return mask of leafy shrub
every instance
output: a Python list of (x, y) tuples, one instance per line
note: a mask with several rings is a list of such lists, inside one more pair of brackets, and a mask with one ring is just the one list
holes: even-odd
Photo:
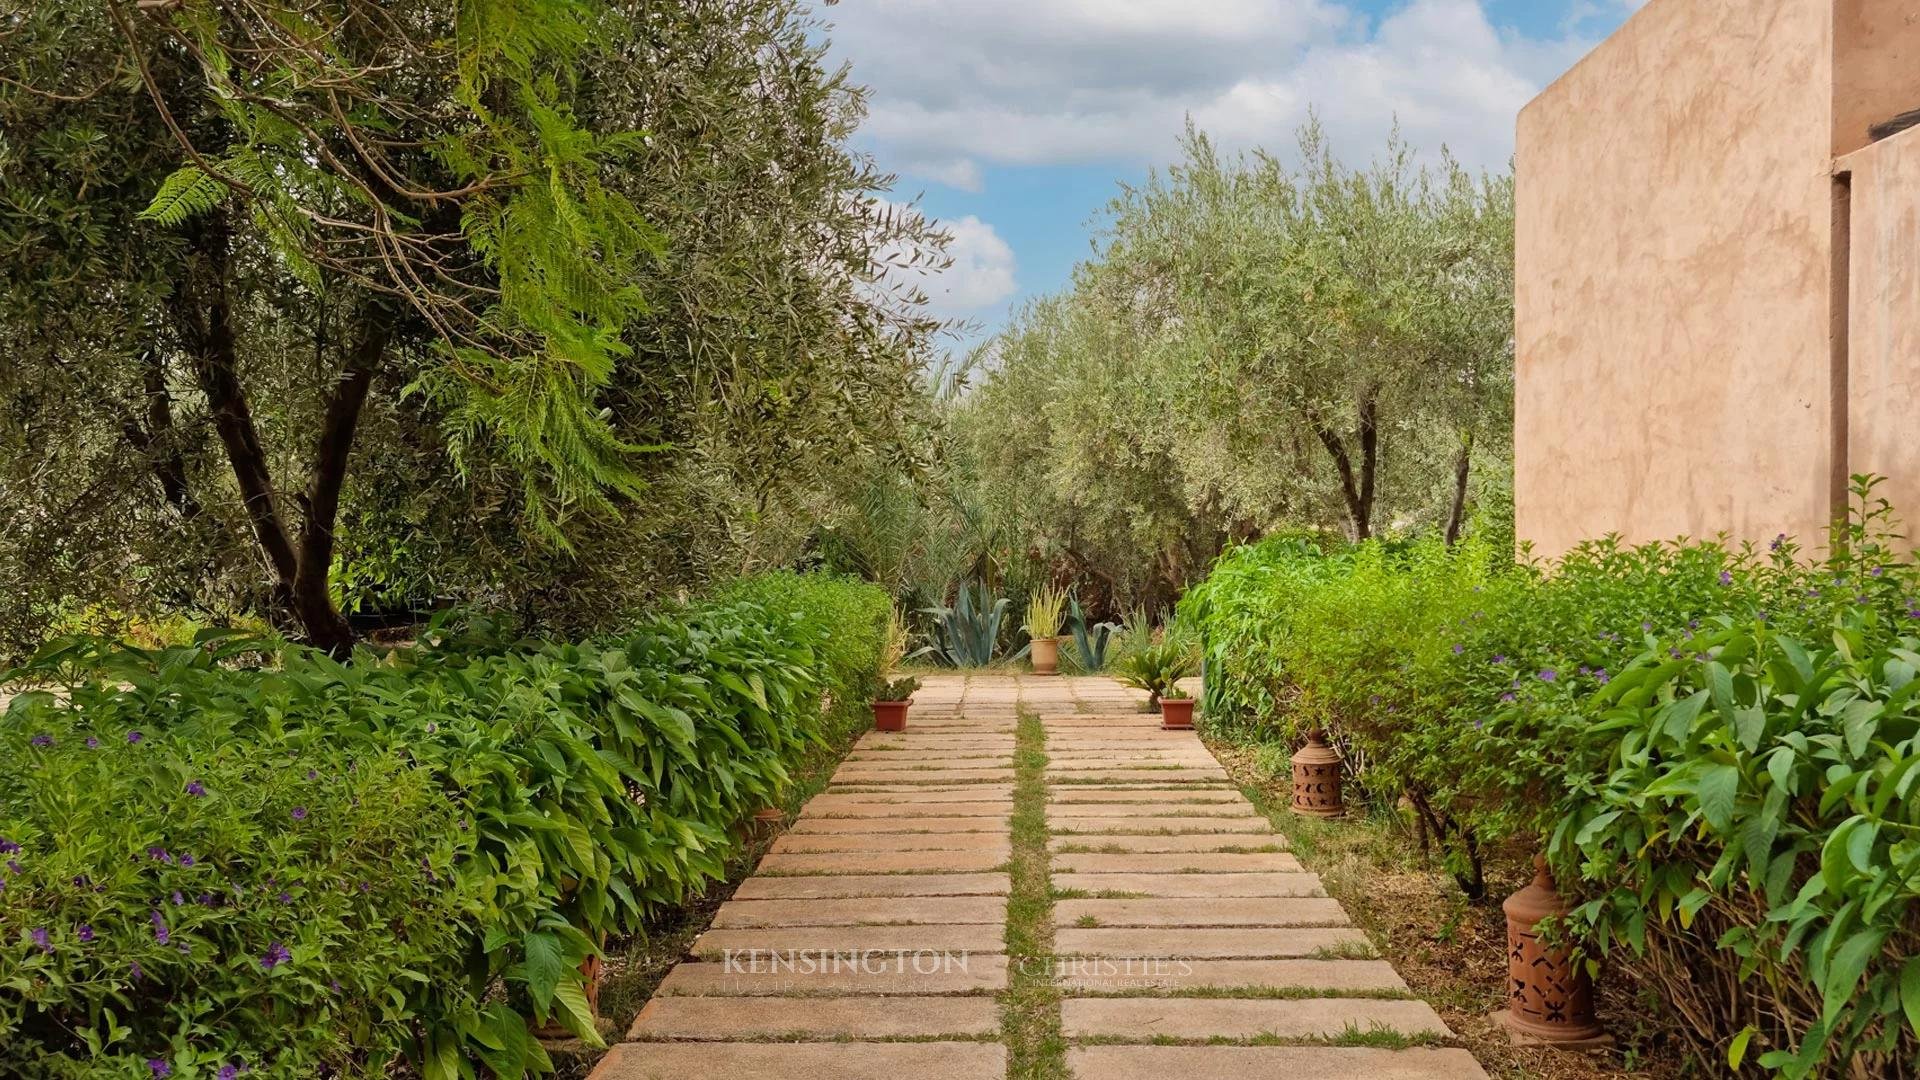
[[(550, 1067), (527, 1033), (527, 1014), (595, 1039), (578, 965), (606, 939), (723, 875), (738, 821), (778, 797), (793, 761), (821, 738), (821, 695), (862, 706), (878, 665), (888, 598), (866, 585), (789, 576), (739, 586), (732, 597), (646, 621), (621, 638), (586, 645), (535, 643), (503, 648), (478, 623), (420, 648), (343, 664), (304, 649), (281, 649), (267, 667), (235, 671), (229, 663), (261, 643), (239, 642), (147, 652), (76, 641), (46, 653), (24, 675), (66, 684), (69, 695), (35, 694), (15, 700), (3, 729), (6, 740), (65, 739), (135, 730), (167, 747), (166, 763), (125, 777), (187, 807), (96, 843), (51, 847), (61, 828), (85, 835), (114, 808), (112, 787), (76, 785), (53, 803), (29, 767), (0, 771), (0, 812), (23, 867), (45, 859), (53, 886), (10, 887), (0, 915), (0, 1042), (28, 1045), (50, 1073), (83, 1073), (99, 1052), (209, 1071), (233, 1061), (295, 1074), (380, 1072), (399, 1046), (428, 1078), (471, 1075), (474, 1061), (505, 1077)], [(151, 847), (213, 861), (244, 895), (196, 914), (190, 946), (209, 945), (189, 976), (176, 964), (144, 971), (137, 983), (115, 967), (122, 953), (71, 951), (57, 934), (82, 922), (135, 942), (172, 879), (129, 853)], [(313, 802), (277, 817), (289, 783), (241, 783), (283, 761), (325, 777), (370, 770), (391, 780), (377, 801)], [(262, 934), (275, 931), (288, 952), (269, 972), (303, 994), (286, 1000), (257, 993)], [(259, 810), (257, 836), (203, 834), (194, 812)], [(322, 810), (366, 827), (324, 846), (304, 842)], [(383, 859), (390, 875), (432, 874), (430, 902), (359, 867)], [(286, 914), (244, 890), (267, 880), (298, 884)], [(89, 896), (54, 885), (80, 876), (117, 889)], [(271, 920), (310, 912), (316, 923), (303, 937)], [(52, 956), (78, 966), (55, 981), (35, 972)], [(335, 908), (305, 901), (306, 890), (345, 897)], [(293, 1020), (317, 1029), (301, 1040), (281, 1037)], [(46, 927), (56, 953), (40, 950), (31, 930)], [(208, 801), (181, 791), (204, 774)], [(319, 997), (337, 979), (342, 1001)], [(219, 1024), (192, 1020), (222, 1007)]]
[(1920, 1063), (1920, 964), (1911, 963), (1920, 911), (1920, 820), (1916, 818), (1920, 712), (1913, 703), (1920, 572), (1889, 543), (1888, 509), (1859, 477), (1854, 519), (1827, 563), (1809, 564), (1784, 536), (1763, 551), (1701, 540), (1628, 547), (1611, 538), (1584, 544), (1552, 564), (1517, 563), (1488, 547), (1369, 543), (1336, 552), (1288, 539), (1229, 552), (1181, 608), (1203, 630), (1209, 714), (1228, 732), (1291, 746), (1305, 727), (1323, 727), (1341, 748), (1360, 797), (1383, 805), (1409, 798), (1469, 895), (1483, 894), (1486, 853), (1547, 849), (1564, 891), (1581, 901), (1566, 927), (1583, 946), (1659, 989), (1700, 1056), (1802, 1076), (1849, 1070), (1868, 1076), (1910, 1072)]

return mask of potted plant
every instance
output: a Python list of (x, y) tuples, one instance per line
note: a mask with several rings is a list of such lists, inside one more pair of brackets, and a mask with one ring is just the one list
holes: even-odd
[(1026, 630), (1031, 642), (1030, 661), (1034, 675), (1049, 676), (1058, 674), (1059, 643), (1067, 597), (1065, 593), (1049, 586), (1034, 592), (1028, 601)]
[(1162, 727), (1166, 730), (1191, 730), (1193, 726), (1193, 717), (1196, 701), (1183, 689), (1176, 685), (1160, 696), (1159, 702), (1163, 718)]
[(912, 702), (912, 696), (920, 684), (918, 678), (907, 677), (898, 679), (882, 681), (877, 690), (872, 704), (876, 730), (896, 732), (904, 730), (908, 709)]
[[(1120, 680), (1128, 685), (1147, 690), (1149, 694), (1148, 712), (1163, 713), (1162, 701), (1176, 694), (1186, 697), (1178, 686), (1179, 681), (1193, 674), (1195, 669), (1195, 656), (1183, 641), (1163, 636), (1160, 641), (1149, 643), (1126, 656), (1118, 665)], [(1190, 716), (1191, 706), (1189, 698), (1187, 709)]]

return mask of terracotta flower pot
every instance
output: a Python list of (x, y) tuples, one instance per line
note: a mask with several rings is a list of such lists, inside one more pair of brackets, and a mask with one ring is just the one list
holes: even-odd
[(1164, 730), (1191, 730), (1193, 726), (1193, 716), (1196, 704), (1195, 698), (1168, 698), (1160, 700), (1163, 719), (1162, 726)]
[(905, 729), (908, 709), (912, 702), (912, 698), (899, 701), (876, 701), (872, 703), (875, 720), (875, 730), (897, 732)]
[(1542, 943), (1536, 928), (1541, 919), (1565, 914), (1570, 908), (1557, 890), (1545, 858), (1536, 854), (1534, 880), (1510, 896), (1502, 905), (1507, 917), (1509, 966), (1508, 1009), (1493, 1014), (1492, 1018), (1506, 1028), (1515, 1045), (1584, 1049), (1608, 1045), (1612, 1040), (1599, 1025), (1594, 1009), (1594, 989), (1584, 964), (1575, 962), (1564, 949), (1551, 948)]
[(1032, 638), (1031, 645), (1030, 658), (1033, 674), (1040, 676), (1050, 676), (1058, 674), (1059, 638), (1055, 637)]
[(1292, 811), (1300, 815), (1329, 818), (1344, 816), (1341, 787), (1341, 763), (1338, 753), (1327, 744), (1318, 731), (1309, 733), (1307, 744), (1292, 756)]

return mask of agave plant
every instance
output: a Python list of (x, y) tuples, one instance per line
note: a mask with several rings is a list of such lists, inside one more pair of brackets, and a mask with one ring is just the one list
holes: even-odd
[[(1002, 597), (989, 604), (985, 584), (963, 585), (959, 587), (954, 605), (921, 609), (921, 613), (934, 618), (938, 631), (933, 642), (916, 652), (915, 656), (930, 655), (940, 662), (957, 667), (984, 667), (994, 660), (1000, 632), (1010, 600)], [(1016, 659), (1028, 650), (1024, 647), (1012, 657)]]
[(1074, 641), (1076, 656), (1081, 670), (1091, 673), (1103, 671), (1106, 667), (1108, 649), (1121, 625), (1111, 622), (1103, 622), (1090, 625), (1076, 597), (1069, 596), (1069, 625)]

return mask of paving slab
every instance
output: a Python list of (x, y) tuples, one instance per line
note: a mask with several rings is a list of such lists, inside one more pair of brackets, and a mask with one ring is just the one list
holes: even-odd
[(895, 832), (867, 835), (856, 833), (787, 833), (778, 838), (769, 850), (773, 853), (885, 852), (948, 850), (993, 851), (1005, 857), (1011, 854), (1007, 831), (1003, 828), (996, 831), (972, 832), (949, 831), (937, 832)]
[(860, 852), (768, 854), (761, 859), (757, 873), (764, 875), (787, 876), (822, 874), (901, 874), (935, 872), (962, 873), (990, 872), (1002, 867), (1008, 862), (1010, 850), (1004, 847), (1000, 850), (978, 851), (957, 850), (949, 851)]
[(1046, 770), (1049, 774), (1115, 770), (1181, 773), (1197, 771), (1214, 772), (1220, 769), (1210, 755), (1200, 754), (1170, 755), (1120, 751), (1100, 754), (1048, 754)]
[(1187, 873), (1199, 876), (1222, 876), (1235, 873), (1300, 873), (1304, 869), (1295, 856), (1287, 852), (1245, 854), (1204, 852), (1110, 854), (1094, 853), (1060, 853), (1052, 856), (1053, 868), (1058, 872), (1088, 874), (1119, 873)]
[(1128, 768), (1073, 770), (1058, 770), (1049, 768), (1047, 774), (1048, 782), (1054, 785), (1095, 782), (1108, 784), (1131, 783), (1160, 785), (1181, 784), (1203, 781), (1225, 785), (1228, 778), (1222, 769), (1188, 768), (1172, 769), (1150, 768), (1132, 769)]
[(1161, 812), (1173, 813), (1173, 806), (1225, 804), (1252, 809), (1253, 804), (1236, 790), (1180, 790), (1118, 791), (1076, 786), (1052, 789), (1049, 799), (1050, 806), (1058, 806), (1103, 803), (1170, 804)]
[(1289, 958), (1277, 959), (1183, 959), (1167, 957), (1142, 958), (1096, 958), (1066, 966), (1060, 981), (1063, 989), (1084, 991), (1129, 990), (1147, 986), (1166, 991), (1252, 987), (1342, 993), (1408, 990), (1406, 984), (1386, 960), (1364, 960)]
[[(1143, 800), (1138, 795), (1131, 801), (1076, 802), (1071, 800), (1072, 787), (1054, 789), (1057, 796), (1048, 803), (1049, 818), (1067, 819), (1102, 818), (1126, 819), (1187, 818), (1214, 819), (1226, 818), (1257, 822), (1265, 829), (1272, 830), (1270, 820), (1249, 804), (1244, 805), (1228, 802), (1183, 802)], [(1156, 791), (1148, 794), (1181, 796), (1187, 793), (1177, 791)]]
[(1349, 921), (1337, 902), (1327, 898), (1153, 898), (1145, 899), (1076, 899), (1055, 902), (1055, 925), (1062, 928), (1080, 925), (1082, 919), (1091, 918), (1091, 926), (1125, 927), (1346, 926)]
[(951, 784), (957, 782), (995, 781), (1007, 782), (1013, 780), (1014, 772), (1013, 768), (942, 768), (896, 769), (869, 767), (857, 764), (842, 767), (833, 775), (832, 783), (840, 785), (849, 785), (867, 782), (878, 782), (890, 784)]
[(1008, 959), (1005, 955), (947, 955), (936, 953), (900, 952), (856, 956), (788, 956), (749, 960), (737, 957), (734, 963), (682, 962), (667, 975), (655, 993), (666, 996), (691, 996), (904, 995), (975, 993), (995, 993), (1006, 987)]
[(795, 1077), (830, 1076), (840, 1080), (900, 1080), (904, 1075), (919, 1080), (968, 1080), (1005, 1075), (1006, 1048), (994, 1043), (970, 1042), (817, 1043), (624, 1043), (616, 1046), (593, 1071), (594, 1080), (791, 1080)]
[(967, 833), (1006, 834), (1010, 821), (1010, 811), (999, 815), (961, 816), (888, 816), (800, 817), (784, 836), (814, 836), (836, 834), (867, 835), (933, 833)]
[(1237, 833), (1204, 833), (1169, 835), (1098, 834), (1076, 833), (1056, 835), (1051, 842), (1052, 849), (1057, 852), (1072, 849), (1089, 849), (1098, 853), (1253, 852), (1271, 853), (1286, 850), (1285, 837)]
[(953, 924), (945, 925), (824, 927), (710, 930), (700, 936), (689, 950), (691, 954), (705, 960), (723, 959), (729, 953), (743, 955), (756, 951), (822, 955), (844, 955), (863, 952), (928, 951), (977, 954), (996, 954), (1005, 952), (1003, 927), (990, 924)]
[(982, 874), (928, 874), (907, 875), (826, 875), (795, 877), (752, 877), (741, 883), (734, 895), (734, 900), (815, 899), (868, 897), (939, 896), (1006, 896), (1010, 891), (1010, 877), (1004, 873)]
[(1204, 816), (1195, 814), (1164, 816), (1142, 816), (1132, 817), (1121, 815), (1082, 816), (1048, 812), (1048, 827), (1054, 834), (1071, 833), (1219, 833), (1273, 834), (1271, 822), (1260, 816)]
[(1231, 897), (1254, 898), (1318, 897), (1326, 895), (1318, 875), (1304, 872), (1222, 874), (1140, 873), (1053, 873), (1051, 883), (1056, 890), (1138, 894), (1144, 897)]
[(781, 1000), (698, 997), (656, 997), (646, 1005), (629, 1031), (628, 1039), (657, 1040), (915, 1038), (993, 1035), (1001, 1029), (998, 1006), (990, 997), (828, 998)]
[(986, 923), (1000, 925), (1004, 921), (1006, 901), (1002, 895), (891, 896), (885, 904), (875, 904), (870, 896), (728, 901), (718, 910), (711, 926), (720, 929), (731, 928), (917, 924)]
[(877, 795), (896, 796), (895, 801), (907, 803), (928, 803), (942, 801), (969, 801), (1011, 799), (1012, 784), (995, 782), (978, 782), (955, 784), (927, 784), (917, 785), (886, 782), (852, 782), (843, 784), (836, 782), (830, 786), (829, 794), (873, 796)]
[(1078, 1080), (1214, 1080), (1225, 1075), (1244, 1080), (1487, 1080), (1487, 1074), (1465, 1049), (1422, 1049), (1396, 1050), (1368, 1047), (1283, 1046), (1135, 1046), (1107, 1045), (1069, 1048), (1067, 1066)]
[[(1011, 799), (977, 796), (971, 799), (939, 799), (915, 800), (882, 793), (866, 795), (821, 795), (804, 809), (796, 821), (849, 818), (898, 818), (1007, 817), (1012, 813)], [(819, 801), (830, 798), (835, 801), (823, 803)]]
[(1191, 959), (1257, 959), (1323, 957), (1329, 952), (1346, 956), (1350, 951), (1370, 949), (1368, 939), (1360, 930), (1349, 928), (1278, 928), (1256, 927), (1211, 928), (1094, 928), (1063, 927), (1055, 930), (1055, 950), (1058, 955), (1183, 957)]
[(1278, 1037), (1296, 1039), (1337, 1037), (1347, 1033), (1384, 1031), (1409, 1036), (1453, 1036), (1434, 1009), (1423, 1001), (1349, 998), (1312, 998), (1292, 1000), (1236, 999), (1067, 998), (1062, 1003), (1062, 1032), (1069, 1038), (1185, 1039)]

